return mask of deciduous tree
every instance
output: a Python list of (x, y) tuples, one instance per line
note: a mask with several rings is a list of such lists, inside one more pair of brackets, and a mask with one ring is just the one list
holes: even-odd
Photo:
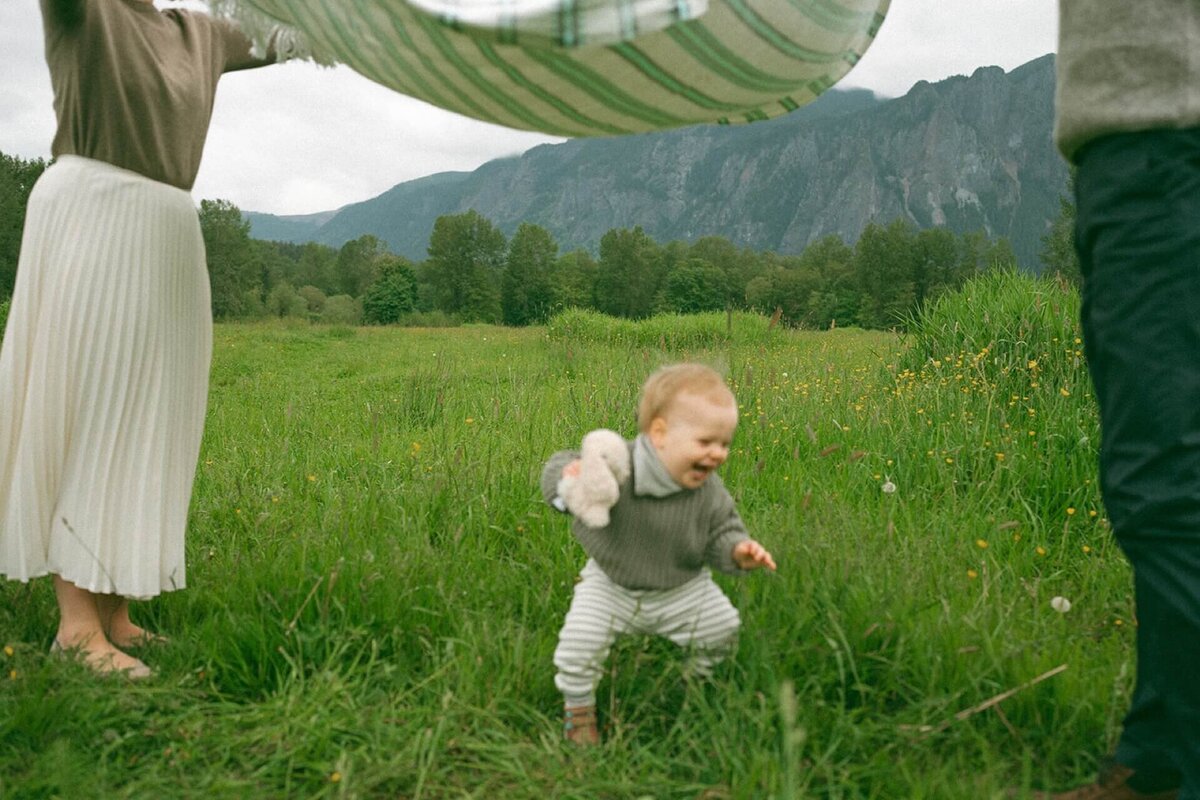
[(555, 311), (571, 308), (595, 309), (595, 285), (598, 266), (594, 258), (584, 250), (576, 250), (565, 254), (558, 259), (553, 275), (554, 301), (553, 307)]
[(404, 315), (416, 310), (417, 290), (416, 276), (410, 262), (398, 256), (388, 256), (381, 261), (377, 278), (368, 288), (362, 299), (362, 319), (367, 324), (384, 325), (397, 323)]
[(310, 242), (303, 245), (295, 264), (295, 270), (290, 279), (298, 285), (312, 285), (322, 290), (329, 296), (339, 293), (341, 284), (337, 274), (338, 251), (326, 245)]
[(320, 315), (324, 308), (327, 298), (326, 294), (321, 290), (314, 286), (308, 285), (299, 287), (297, 292), (306, 302), (307, 309), (310, 314)]
[(652, 314), (659, 281), (659, 246), (638, 226), (632, 229), (612, 229), (601, 238), (599, 266), (595, 286), (595, 297), (598, 310), (611, 315), (632, 318), (642, 318)]
[(505, 255), (505, 236), (491, 222), (473, 210), (461, 214), (440, 216), (435, 222), (428, 247), (427, 273), (436, 307), (440, 310), (461, 316), (466, 321), (498, 322), (501, 316), (499, 278)]
[(544, 322), (548, 317), (554, 304), (553, 273), (557, 256), (558, 246), (549, 231), (538, 225), (522, 222), (510, 242), (501, 282), (501, 301), (504, 324), (520, 326)]
[(383, 242), (373, 235), (366, 234), (356, 239), (346, 242), (338, 252), (336, 263), (336, 276), (337, 292), (357, 297), (361, 296), (377, 277), (381, 260), (389, 254)]
[(244, 219), (237, 206), (227, 200), (201, 200), (199, 218), (206, 249), (214, 319), (225, 319), (239, 316), (247, 310), (246, 296), (250, 292), (261, 291), (261, 264), (249, 235), (250, 223)]
[(333, 324), (356, 325), (360, 323), (362, 314), (359, 301), (347, 295), (335, 295), (327, 298), (324, 309), (321, 315), (321, 322)]
[(657, 310), (679, 313), (693, 313), (723, 310), (730, 302), (728, 274), (719, 267), (709, 262), (695, 258), (690, 258), (671, 269), (664, 279)]
[(288, 283), (279, 283), (270, 290), (267, 296), (265, 304), (266, 310), (269, 315), (277, 317), (304, 317), (307, 313), (307, 301)]

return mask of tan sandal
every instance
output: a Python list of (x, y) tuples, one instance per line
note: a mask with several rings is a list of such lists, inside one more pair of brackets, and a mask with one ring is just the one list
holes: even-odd
[(600, 743), (600, 736), (597, 724), (596, 710), (594, 704), (588, 706), (564, 707), (564, 739), (574, 744), (584, 746), (592, 746)]

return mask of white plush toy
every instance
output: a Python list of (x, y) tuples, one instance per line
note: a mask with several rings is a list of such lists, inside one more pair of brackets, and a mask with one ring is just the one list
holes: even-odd
[(586, 434), (582, 440), (579, 472), (577, 476), (565, 476), (558, 482), (558, 494), (569, 511), (587, 526), (598, 529), (607, 526), (610, 520), (609, 511), (619, 498), (620, 486), (630, 475), (630, 457), (627, 443), (618, 433), (607, 429), (597, 429)]

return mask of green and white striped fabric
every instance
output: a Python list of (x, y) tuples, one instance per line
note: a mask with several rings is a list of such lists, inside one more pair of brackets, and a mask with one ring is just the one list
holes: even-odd
[(412, 6), (434, 16), (451, 27), (471, 27), (473, 34), (508, 43), (520, 42), (526, 45), (548, 44), (569, 47), (626, 41), (682, 21), (702, 16), (708, 8), (708, 0), (408, 0)]
[[(493, 19), (494, 25), (463, 25), (460, 20), (416, 7), (436, 0), (209, 0), (215, 11), (236, 17), (251, 34), (265, 35), (273, 24), (297, 30), (312, 56), (323, 63), (340, 62), (392, 89), (467, 116), (515, 128), (573, 137), (626, 134), (698, 124), (747, 122), (779, 116), (805, 104), (836, 83), (863, 55), (882, 23), (890, 0), (709, 0), (704, 15), (646, 31), (636, 23), (617, 32), (631, 37), (605, 45), (568, 46), (537, 34), (525, 37), (521, 15)], [(546, 6), (545, 0), (480, 0), (490, 8)], [(553, 13), (561, 29), (563, 16), (584, 6), (577, 0), (555, 0)], [(603, 4), (636, 12), (650, 7), (621, 0), (592, 0), (592, 14)]]

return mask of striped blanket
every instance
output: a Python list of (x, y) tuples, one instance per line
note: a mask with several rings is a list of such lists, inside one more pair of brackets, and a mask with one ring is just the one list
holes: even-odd
[(304, 53), (323, 63), (340, 62), (383, 85), (451, 111), (509, 127), (566, 136), (616, 135), (706, 123), (748, 122), (781, 115), (807, 103), (836, 82), (857, 63), (881, 26), (890, 0), (208, 0), (216, 12), (232, 16), (260, 42), (280, 25), (304, 39)]

